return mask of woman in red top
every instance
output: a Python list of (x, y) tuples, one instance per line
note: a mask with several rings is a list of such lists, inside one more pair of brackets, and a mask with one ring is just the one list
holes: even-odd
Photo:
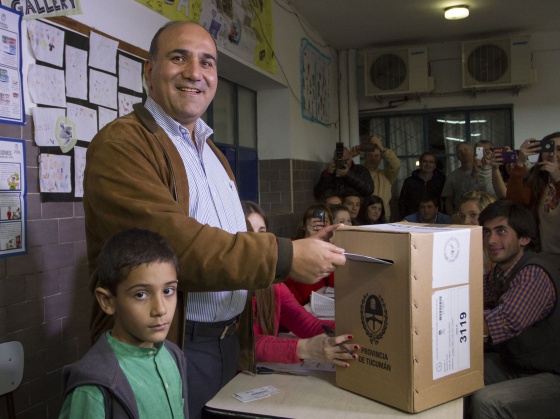
[[(275, 284), (265, 289), (256, 290), (253, 307), (256, 361), (261, 362), (298, 363), (305, 359), (312, 359), (325, 362), (332, 362), (339, 366), (349, 367), (347, 360), (357, 358), (357, 355), (350, 355), (340, 348), (339, 344), (352, 339), (351, 335), (342, 335), (334, 337), (328, 337), (323, 333), (322, 326), (334, 327), (334, 320), (319, 320), (300, 305), (284, 284)], [(253, 202), (243, 201), (242, 205), (246, 217), (255, 232), (266, 232), (268, 225), (267, 217), (259, 206)], [(284, 326), (298, 338), (282, 338), (278, 337), (279, 326)], [(346, 345), (352, 350), (359, 350), (358, 345)]]
[[(331, 225), (333, 220), (331, 212), (327, 205), (323, 204), (313, 204), (307, 208), (298, 226), (294, 240), (310, 237), (314, 235), (325, 226)], [(311, 293), (320, 289), (326, 286), (334, 287), (334, 273), (329, 273), (331, 274), (314, 284), (303, 284), (289, 278), (284, 282), (296, 299), (301, 305), (305, 305), (310, 302)], [(323, 211), (323, 217), (316, 217), (318, 211)]]

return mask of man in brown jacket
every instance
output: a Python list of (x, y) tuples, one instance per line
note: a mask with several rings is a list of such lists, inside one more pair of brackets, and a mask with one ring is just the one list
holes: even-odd
[[(214, 97), (217, 85), (217, 52), (214, 40), (202, 26), (186, 22), (171, 22), (159, 30), (154, 37), (145, 66), (145, 77), (149, 97), (145, 104), (135, 106), (135, 111), (110, 123), (98, 133), (88, 148), (84, 181), (84, 204), (91, 290), (96, 286), (96, 258), (104, 241), (117, 231), (135, 227), (149, 228), (166, 238), (180, 259), (179, 298), (173, 323), (168, 338), (183, 347), (188, 365), (189, 410), (191, 418), (199, 417), (206, 402), (241, 369), (254, 368), (251, 311), (243, 310), (250, 301), (248, 290), (264, 288), (289, 276), (305, 283), (314, 283), (346, 262), (342, 249), (319, 239), (292, 240), (279, 238), (271, 234), (246, 233), (246, 225), (231, 170), (225, 158), (208, 138), (213, 132), (200, 118)], [(90, 331), (94, 340), (112, 325), (94, 301)], [(326, 227), (322, 233), (324, 238), (334, 227)]]

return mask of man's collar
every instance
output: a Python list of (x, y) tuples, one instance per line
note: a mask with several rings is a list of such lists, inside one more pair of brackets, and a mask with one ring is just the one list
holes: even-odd
[(506, 271), (503, 270), (499, 264), (498, 265), (498, 266), (503, 273), (504, 271), (504, 275), (507, 277), (513, 270), (516, 267), (520, 260), (523, 256), (525, 254), (526, 250), (525, 247), (519, 255)]

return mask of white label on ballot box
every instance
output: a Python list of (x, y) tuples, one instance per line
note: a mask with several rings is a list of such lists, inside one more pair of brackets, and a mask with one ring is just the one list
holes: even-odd
[(469, 280), (469, 264), (470, 260), (469, 256), (470, 244), (470, 230), (466, 229), (442, 229), (434, 233), (432, 271), (433, 275), (432, 282), (432, 288), (436, 288), (464, 284), (468, 284)]
[(469, 286), (461, 286), (435, 292), (432, 297), (432, 340), (433, 362), (433, 380), (438, 379), (465, 369), (470, 368), (470, 324), (469, 301)]

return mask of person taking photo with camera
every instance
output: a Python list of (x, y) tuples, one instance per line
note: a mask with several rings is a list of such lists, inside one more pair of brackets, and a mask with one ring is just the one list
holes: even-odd
[(346, 190), (351, 189), (355, 190), (364, 198), (374, 193), (374, 185), (369, 172), (365, 166), (353, 163), (349, 149), (340, 142), (338, 142), (333, 155), (333, 159), (329, 163), (327, 167), (322, 173), (320, 178), (314, 189), (315, 198), (319, 201), (325, 191), (330, 190), (336, 191), (337, 195), (342, 196)]

